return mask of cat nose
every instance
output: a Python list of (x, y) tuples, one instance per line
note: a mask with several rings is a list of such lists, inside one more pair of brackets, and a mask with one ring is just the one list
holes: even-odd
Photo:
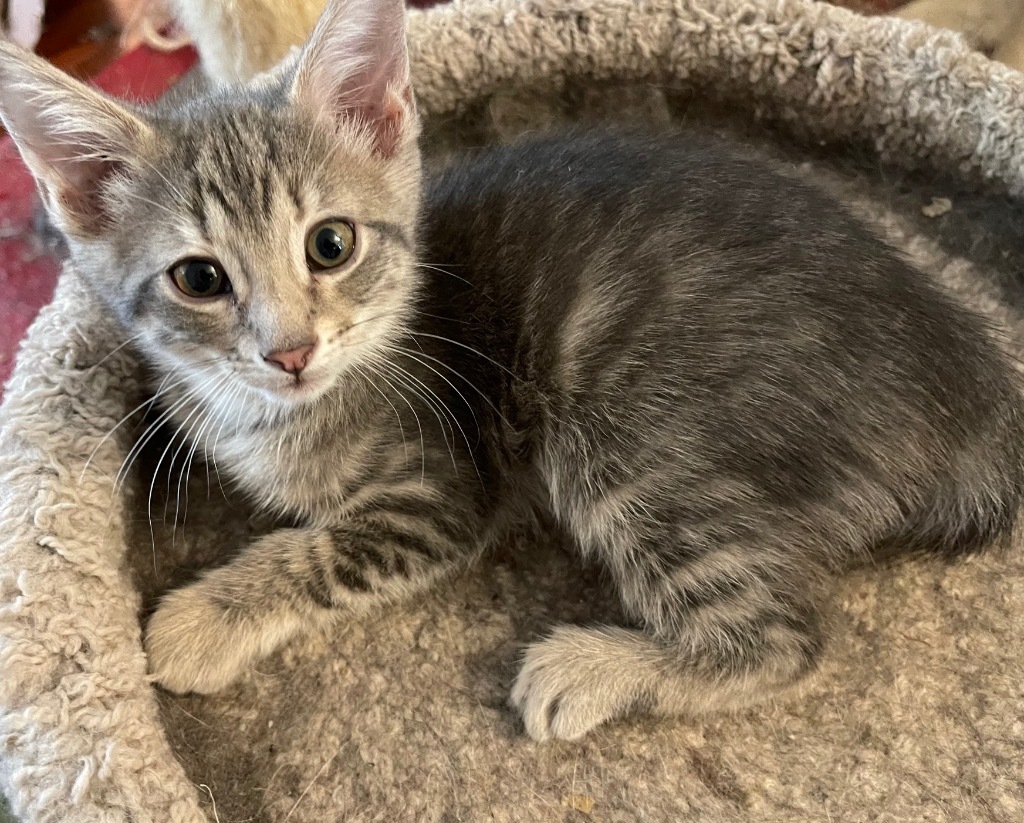
[(263, 356), (265, 361), (297, 376), (307, 365), (316, 345), (316, 340), (289, 350), (271, 352)]

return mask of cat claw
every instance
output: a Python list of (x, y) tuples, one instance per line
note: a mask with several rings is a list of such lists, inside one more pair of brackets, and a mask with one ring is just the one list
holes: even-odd
[(545, 742), (553, 739), (578, 740), (598, 726), (618, 716), (621, 712), (615, 689), (611, 688), (587, 666), (586, 660), (581, 660), (581, 637), (586, 631), (562, 626), (547, 639), (530, 645), (526, 651), (523, 664), (510, 695), (510, 705), (520, 713), (527, 734), (536, 741)]
[(149, 621), (144, 640), (152, 679), (163, 688), (175, 693), (195, 693), (208, 694), (220, 691), (235, 681), (251, 660), (240, 626), (233, 626), (220, 609), (204, 596), (198, 586), (192, 585), (169, 593)]

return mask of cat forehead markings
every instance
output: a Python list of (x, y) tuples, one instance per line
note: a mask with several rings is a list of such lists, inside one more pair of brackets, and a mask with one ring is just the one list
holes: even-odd
[(387, 223), (389, 204), (394, 194), (385, 166), (358, 148), (358, 141), (347, 141), (291, 110), (286, 118), (272, 108), (252, 104), (212, 106), (204, 111), (189, 110), (170, 123), (167, 135), (169, 150), (162, 164), (169, 168), (160, 170), (168, 179), (157, 178), (157, 184), (172, 187), (172, 193), (193, 218), (207, 240), (219, 214), (225, 224), (248, 230), (279, 229), (284, 210), (298, 223), (311, 218), (346, 217), (377, 225)]
[[(221, 108), (208, 111), (193, 119), (178, 121), (169, 131), (170, 152), (164, 162), (172, 176), (163, 182), (172, 187), (205, 236), (210, 239), (214, 209), (230, 224), (246, 228), (263, 228), (281, 218), (278, 196), (283, 193), (298, 214), (308, 197), (302, 190), (309, 187), (309, 174), (302, 175), (302, 148), (296, 148), (302, 137), (293, 125), (267, 111), (254, 108)], [(305, 137), (311, 153), (320, 148), (308, 133)]]

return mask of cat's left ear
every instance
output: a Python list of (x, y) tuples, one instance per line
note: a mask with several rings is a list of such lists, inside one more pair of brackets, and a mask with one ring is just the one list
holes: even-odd
[(113, 100), (68, 76), (44, 60), (9, 43), (0, 41), (0, 118), (35, 178), (44, 203), (56, 225), (68, 235), (86, 237), (97, 235), (107, 223), (102, 188), (119, 169), (135, 162), (150, 134), (149, 126)]
[(405, 6), (403, 0), (330, 0), (299, 58), (291, 90), (292, 101), (330, 118), (338, 125), (347, 121), (368, 128), (378, 154), (390, 158), (407, 139), (415, 139), (418, 126), (410, 82), (405, 25)]

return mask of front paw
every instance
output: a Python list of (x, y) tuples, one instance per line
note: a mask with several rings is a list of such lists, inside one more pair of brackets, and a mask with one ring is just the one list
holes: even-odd
[(626, 661), (606, 632), (564, 626), (555, 629), (549, 638), (531, 645), (526, 650), (522, 667), (511, 692), (509, 704), (521, 714), (526, 733), (539, 743), (553, 739), (578, 740), (595, 728), (627, 711), (631, 698), (638, 690), (635, 678), (641, 667), (628, 671), (619, 670)]
[(204, 580), (167, 594), (147, 625), (144, 641), (153, 680), (170, 691), (180, 693), (193, 692), (207, 694), (220, 691), (235, 681), (247, 669), (295, 635), (302, 626), (296, 613), (282, 609), (262, 612), (241, 608), (228, 612), (218, 604), (216, 579), (212, 576)]
[(201, 583), (173, 591), (166, 596), (148, 623), (144, 640), (151, 673), (157, 683), (170, 691), (178, 693), (194, 692), (206, 694), (221, 690), (237, 679), (250, 661), (241, 626), (231, 619), (203, 592)]

